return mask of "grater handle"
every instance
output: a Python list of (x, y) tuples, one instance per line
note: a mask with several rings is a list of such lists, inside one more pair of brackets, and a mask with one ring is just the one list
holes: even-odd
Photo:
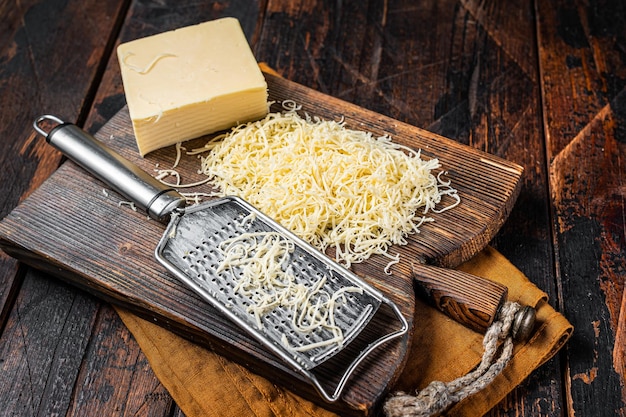
[[(413, 277), (418, 291), (438, 309), (460, 323), (478, 332), (485, 333), (487, 329), (493, 322), (507, 298), (508, 290), (506, 286), (484, 278), (461, 271), (435, 267), (421, 264), (413, 266)], [(536, 314), (535, 309), (529, 306), (524, 306), (517, 314), (514, 319), (512, 331), (515, 339), (519, 341), (525, 341), (531, 334), (534, 326)]]
[[(177, 209), (186, 206), (185, 198), (172, 188), (166, 186), (104, 144), (100, 142), (91, 135), (73, 124), (64, 122), (55, 116), (43, 115), (36, 119), (33, 124), (35, 130), (46, 138), (46, 141), (60, 151), (66, 156), (135, 204), (152, 218), (162, 221), (168, 220), (171, 213)], [(56, 125), (48, 132), (41, 126), (45, 124)]]

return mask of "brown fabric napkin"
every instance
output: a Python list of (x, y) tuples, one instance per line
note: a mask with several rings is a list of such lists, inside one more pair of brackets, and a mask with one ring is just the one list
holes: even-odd
[[(187, 417), (218, 416), (222, 417), (247, 415), (256, 416), (326, 417), (334, 414), (276, 385), (215, 353), (193, 344), (156, 325), (118, 308), (118, 313), (137, 341), (157, 376)], [(452, 407), (446, 414), (450, 416), (479, 416), (484, 414), (499, 402), (531, 373), (554, 355), (567, 341), (573, 330), (571, 324), (548, 304), (546, 294), (534, 285), (500, 253), (488, 247), (458, 269), (502, 283), (509, 288), (509, 300), (537, 308), (537, 323), (535, 333), (529, 341), (517, 345), (512, 360), (500, 375), (486, 388)], [(419, 301), (416, 312), (416, 326), (411, 349), (405, 369), (393, 389), (408, 392), (423, 388), (433, 380), (449, 381), (465, 374), (481, 361), (483, 335), (471, 331)]]

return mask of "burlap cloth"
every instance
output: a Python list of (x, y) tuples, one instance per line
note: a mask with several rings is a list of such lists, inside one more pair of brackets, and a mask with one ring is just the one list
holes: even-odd
[[(202, 348), (128, 312), (118, 309), (118, 313), (137, 341), (157, 376), (187, 417), (269, 416), (312, 417), (334, 416), (336, 415), (278, 386), (213, 352)], [(548, 360), (565, 344), (573, 330), (571, 324), (548, 304), (546, 294), (534, 285), (500, 253), (488, 247), (471, 260), (460, 266), (461, 270), (502, 283), (509, 288), (509, 300), (537, 308), (537, 323), (535, 333), (529, 341), (516, 345), (513, 358), (507, 367), (489, 386), (452, 407), (446, 414), (450, 416), (481, 416), (498, 403), (532, 372)], [(483, 336), (460, 325), (422, 302), (418, 302), (414, 338), (405, 369), (393, 389), (411, 392), (424, 387), (433, 380), (449, 381), (467, 373), (479, 363), (483, 352), (482, 346)]]

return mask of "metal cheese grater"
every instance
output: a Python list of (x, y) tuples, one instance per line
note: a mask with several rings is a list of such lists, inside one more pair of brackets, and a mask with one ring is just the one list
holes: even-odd
[[(170, 222), (155, 250), (155, 258), (181, 281), (242, 328), (292, 368), (311, 382), (324, 399), (330, 402), (336, 401), (353, 373), (364, 359), (384, 343), (403, 335), (408, 331), (408, 324), (393, 302), (353, 273), (335, 262), (240, 198), (226, 197), (187, 207), (184, 197), (174, 190), (164, 185), (76, 126), (48, 114), (35, 119), (34, 127), (49, 143), (92, 174), (129, 199), (155, 219)], [(263, 316), (259, 327), (256, 317), (249, 311), (250, 299), (237, 291), (237, 276), (230, 271), (217, 272), (224, 255), (217, 249), (222, 241), (246, 234), (278, 232), (281, 238), (294, 244), (286, 263), (296, 282), (310, 289), (321, 282), (325, 291), (331, 294), (340, 289), (355, 287), (359, 290), (345, 292), (341, 302), (334, 308), (335, 325), (343, 334), (343, 343), (325, 343), (335, 335), (327, 328), (321, 327), (305, 332), (295, 330), (292, 324), (292, 311), (278, 306)], [(48, 133), (42, 126), (49, 123), (55, 125)]]

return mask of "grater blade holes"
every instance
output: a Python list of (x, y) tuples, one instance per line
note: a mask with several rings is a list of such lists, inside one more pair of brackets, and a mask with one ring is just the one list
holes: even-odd
[[(285, 347), (284, 339), (289, 346), (297, 348), (332, 338), (331, 330), (303, 332), (295, 331), (292, 324), (294, 319), (290, 309), (284, 308), (266, 312), (260, 319), (263, 327), (258, 328), (258, 319), (250, 306), (255, 304), (250, 300), (251, 295), (242, 296), (235, 289), (242, 273), (233, 275), (229, 272), (215, 273), (222, 261), (220, 252), (216, 249), (222, 241), (240, 236), (244, 233), (273, 232), (278, 231), (263, 219), (262, 215), (250, 215), (250, 211), (237, 210), (238, 205), (231, 202), (185, 214), (181, 219), (176, 236), (170, 237), (163, 254), (170, 262), (176, 262), (176, 267), (214, 298), (215, 302), (227, 307), (228, 312), (262, 335), (273, 344), (285, 350), (300, 363), (308, 369), (342, 347), (332, 346), (300, 351), (295, 351)], [(289, 271), (297, 276), (296, 282), (311, 288), (325, 275), (324, 289), (331, 293), (343, 287), (357, 285), (352, 281), (340, 274), (331, 266), (307, 251), (297, 244), (286, 265), (281, 266), (282, 271)], [(353, 327), (359, 327), (363, 322), (363, 306), (369, 304), (378, 305), (371, 295), (358, 295), (354, 297), (347, 293), (343, 295), (346, 301), (335, 306), (336, 324), (347, 336), (354, 333)]]

